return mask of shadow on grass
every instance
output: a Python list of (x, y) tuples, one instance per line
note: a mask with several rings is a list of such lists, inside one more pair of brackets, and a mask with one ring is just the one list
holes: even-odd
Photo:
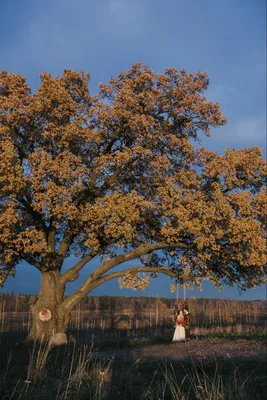
[[(120, 339), (112, 338), (106, 339), (99, 334), (93, 343), (89, 341), (87, 345), (72, 343), (60, 348), (52, 348), (49, 352), (44, 348), (27, 348), (14, 344), (24, 339), (26, 334), (11, 332), (2, 336), (0, 379), (0, 399), (43, 400), (66, 399), (141, 400), (173, 400), (205, 400), (210, 399), (219, 400), (263, 400), (266, 395), (266, 360), (243, 359), (239, 358), (226, 359), (214, 358), (198, 361), (189, 358), (180, 360), (170, 361), (155, 359), (148, 360), (136, 359), (135, 349), (149, 345), (160, 344), (173, 346), (168, 338), (154, 336), (149, 338), (131, 338), (121, 335)], [(99, 351), (112, 350), (121, 349), (120, 355), (101, 355)], [(208, 337), (192, 338), (192, 344), (198, 340), (205, 346)], [(222, 339), (228, 339), (215, 334), (211, 340)], [(76, 332), (77, 339), (83, 338), (84, 332)], [(182, 348), (181, 342), (176, 349)], [(237, 339), (230, 337), (231, 341)]]

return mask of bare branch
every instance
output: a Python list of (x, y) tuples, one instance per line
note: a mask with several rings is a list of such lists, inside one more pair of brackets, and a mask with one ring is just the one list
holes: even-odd
[(63, 238), (61, 242), (58, 250), (58, 254), (62, 256), (63, 260), (64, 259), (69, 249), (69, 247), (72, 241), (74, 236), (72, 231), (71, 230), (70, 226), (68, 226), (65, 231)]
[(47, 237), (47, 239), (48, 245), (51, 251), (51, 252), (55, 252), (56, 241), (55, 237), (56, 239), (56, 231), (55, 227), (52, 226), (49, 230)]
[(117, 271), (100, 277), (94, 284), (94, 288), (100, 285), (105, 282), (109, 281), (109, 280), (123, 276), (129, 272), (132, 273), (145, 272), (156, 273), (160, 273), (173, 277), (177, 276), (178, 275), (173, 272), (172, 272), (170, 268), (160, 267), (133, 267), (135, 268), (130, 268), (126, 270), (121, 271)]
[(177, 247), (182, 248), (188, 248), (188, 246), (181, 242), (171, 243), (161, 242), (150, 244), (143, 244), (126, 254), (120, 255), (104, 263), (91, 274), (90, 275), (85, 282), (81, 285), (79, 289), (65, 300), (62, 306), (70, 310), (77, 303), (89, 293), (94, 287), (95, 282), (102, 276), (111, 269), (120, 264), (125, 262), (139, 257), (143, 255), (148, 254), (156, 250), (167, 248), (173, 248)]
[(80, 261), (67, 271), (61, 276), (61, 282), (63, 283), (67, 283), (68, 281), (72, 281), (77, 279), (78, 277), (78, 272), (90, 261), (94, 258), (97, 253), (93, 252), (91, 252), (80, 260)]
[(150, 244), (143, 244), (128, 253), (120, 255), (108, 261), (103, 264), (92, 274), (92, 278), (95, 279), (99, 278), (102, 275), (107, 272), (114, 267), (120, 264), (150, 253), (156, 250), (167, 248), (176, 248), (176, 247), (188, 249), (188, 245), (181, 242), (171, 243), (161, 242)]

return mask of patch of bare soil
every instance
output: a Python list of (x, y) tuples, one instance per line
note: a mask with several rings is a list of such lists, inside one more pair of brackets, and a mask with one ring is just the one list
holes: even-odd
[(113, 357), (122, 359), (126, 361), (153, 361), (157, 360), (176, 361), (187, 361), (191, 360), (202, 361), (214, 360), (215, 358), (226, 359), (239, 359), (266, 360), (267, 356), (267, 348), (262, 344), (247, 340), (230, 341), (224, 340), (219, 340), (214, 342), (202, 341), (196, 341), (180, 342), (167, 344), (145, 345), (141, 345), (131, 349), (127, 348), (121, 349), (117, 349), (106, 351), (97, 351), (96, 356), (100, 358), (111, 358)]

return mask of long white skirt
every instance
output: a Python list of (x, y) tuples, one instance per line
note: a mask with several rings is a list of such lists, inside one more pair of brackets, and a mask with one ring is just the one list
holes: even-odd
[(180, 325), (177, 325), (175, 329), (174, 336), (173, 335), (173, 340), (172, 340), (173, 342), (178, 341), (185, 341), (185, 330), (184, 326)]

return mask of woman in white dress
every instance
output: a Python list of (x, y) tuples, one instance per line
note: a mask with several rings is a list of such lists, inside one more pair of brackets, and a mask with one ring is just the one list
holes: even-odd
[(178, 313), (176, 323), (175, 330), (172, 342), (181, 341), (185, 341), (185, 328), (183, 324), (184, 324), (184, 316), (182, 311), (178, 309)]

